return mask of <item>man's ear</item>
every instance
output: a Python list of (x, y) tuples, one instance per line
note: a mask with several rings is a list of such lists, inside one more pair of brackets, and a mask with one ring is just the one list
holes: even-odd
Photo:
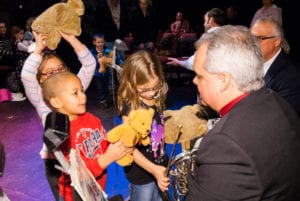
[(280, 37), (276, 37), (275, 40), (275, 46), (281, 46), (282, 39)]
[(225, 72), (226, 73), (220, 73), (219, 76), (221, 86), (220, 87), (220, 92), (222, 92), (226, 90), (230, 85), (232, 77), (230, 74)]
[(60, 99), (56, 97), (52, 97), (54, 98), (50, 98), (49, 102), (52, 107), (56, 109), (63, 107), (62, 106)]

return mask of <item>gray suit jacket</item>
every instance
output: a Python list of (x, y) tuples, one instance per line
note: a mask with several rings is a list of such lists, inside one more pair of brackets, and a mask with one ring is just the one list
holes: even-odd
[(262, 200), (277, 201), (281, 200), (292, 201), (300, 200), (300, 119), (287, 102), (282, 99), (279, 95), (268, 89), (262, 89), (252, 93), (236, 104), (216, 125), (204, 138), (201, 143), (197, 153), (196, 164), (194, 175), (190, 175), (188, 179), (189, 192), (187, 196), (186, 200), (191, 201), (218, 201), (233, 200), (238, 201), (242, 200), (246, 201)]

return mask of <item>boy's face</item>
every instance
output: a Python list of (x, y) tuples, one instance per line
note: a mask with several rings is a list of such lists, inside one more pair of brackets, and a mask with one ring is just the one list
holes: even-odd
[(105, 42), (105, 40), (103, 38), (97, 37), (93, 40), (93, 43), (95, 47), (97, 50), (102, 49), (103, 49)]
[(80, 81), (77, 77), (67, 77), (67, 79), (64, 79), (63, 83), (58, 84), (60, 85), (57, 86), (62, 88), (55, 98), (58, 104), (57, 110), (62, 113), (68, 115), (70, 120), (74, 120), (77, 119), (78, 115), (82, 114), (86, 112), (86, 96), (83, 89), (82, 85)]

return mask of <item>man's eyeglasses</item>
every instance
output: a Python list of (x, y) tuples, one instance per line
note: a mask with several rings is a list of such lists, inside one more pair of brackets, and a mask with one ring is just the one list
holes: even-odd
[(59, 65), (61, 66), (57, 66), (59, 67), (55, 69), (52, 69), (44, 73), (41, 73), (41, 75), (43, 75), (47, 77), (48, 77), (56, 73), (61, 72), (65, 72), (66, 71), (66, 67), (63, 65)]
[(269, 37), (261, 36), (255, 36), (257, 40), (257, 41), (261, 41), (273, 38), (277, 37), (275, 36), (267, 36)]

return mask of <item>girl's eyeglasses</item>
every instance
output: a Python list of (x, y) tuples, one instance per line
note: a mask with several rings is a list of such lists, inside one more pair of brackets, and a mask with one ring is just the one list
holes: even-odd
[[(150, 100), (151, 99), (156, 99), (155, 97), (159, 94), (161, 93), (159, 92), (160, 90), (163, 86), (162, 82), (159, 82), (158, 84), (151, 88), (146, 88), (139, 90), (138, 91), (139, 96), (146, 99)], [(154, 92), (154, 94), (152, 93), (149, 92)]]
[(41, 73), (41, 75), (48, 77), (56, 73), (61, 72), (65, 72), (66, 71), (66, 67), (63, 65), (59, 65), (61, 66), (57, 66), (59, 67), (55, 69), (52, 69), (44, 73)]

